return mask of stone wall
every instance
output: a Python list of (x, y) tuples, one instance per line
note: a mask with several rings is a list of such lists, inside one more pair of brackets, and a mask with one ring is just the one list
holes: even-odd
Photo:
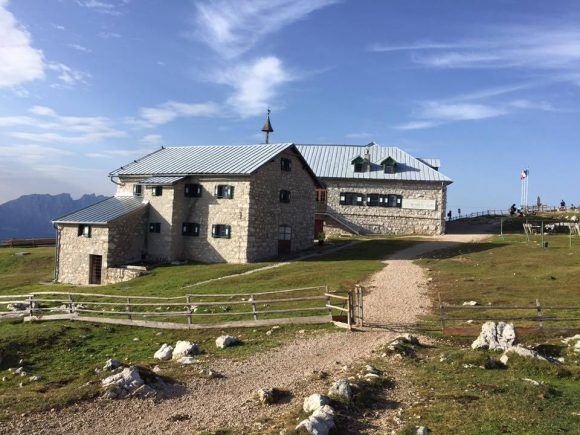
[[(326, 210), (329, 214), (338, 216), (339, 220), (343, 220), (363, 234), (377, 234), (400, 235), (410, 234), (431, 235), (442, 234), (445, 230), (446, 186), (441, 183), (406, 181), (343, 180), (323, 179), (328, 189)], [(374, 193), (402, 195), (404, 199), (424, 199), (436, 201), (436, 210), (426, 210), (383, 207), (375, 207), (340, 204), (340, 192), (352, 192), (366, 195)], [(327, 235), (347, 234), (349, 231), (331, 218), (325, 217), (325, 231)]]
[(147, 222), (149, 209), (149, 205), (127, 215), (123, 216), (109, 224), (108, 267), (122, 266), (132, 263), (141, 261), (146, 251)]
[[(312, 247), (314, 235), (315, 192), (316, 186), (314, 181), (305, 169), (296, 152), (292, 150), (287, 150), (262, 167), (252, 178), (250, 193), (250, 205), (248, 247), (248, 260), (253, 261), (276, 257), (278, 253), (278, 230), (280, 225), (288, 225), (291, 229), (291, 248), (292, 252)], [(281, 189), (291, 191), (290, 203), (281, 203), (279, 193)], [(281, 158), (289, 158), (291, 162), (291, 171), (281, 171)]]
[(108, 263), (109, 229), (105, 226), (91, 226), (91, 238), (78, 236), (78, 225), (57, 225), (60, 232), (60, 243), (58, 267), (58, 281), (60, 282), (81, 285), (85, 285), (89, 284), (90, 265), (89, 255), (101, 255), (103, 271), (107, 267)]
[(112, 284), (116, 283), (129, 281), (143, 275), (147, 272), (141, 270), (137, 270), (125, 268), (113, 267), (109, 267), (103, 271), (103, 284)]

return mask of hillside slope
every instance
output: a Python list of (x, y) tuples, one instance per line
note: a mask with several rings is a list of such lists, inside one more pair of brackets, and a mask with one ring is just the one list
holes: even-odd
[(25, 195), (0, 205), (0, 241), (11, 238), (54, 237), (54, 231), (51, 220), (75, 210), (91, 205), (106, 198), (106, 196), (91, 194), (86, 194), (75, 201), (68, 192), (56, 195), (42, 194)]

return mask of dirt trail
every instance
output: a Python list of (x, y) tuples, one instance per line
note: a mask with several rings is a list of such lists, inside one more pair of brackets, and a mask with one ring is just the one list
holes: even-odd
[[(225, 377), (215, 380), (192, 378), (187, 381), (183, 395), (157, 403), (138, 400), (116, 401), (97, 400), (92, 402), (84, 402), (61, 411), (25, 417), (0, 425), (0, 432), (17, 433), (185, 433), (224, 428), (260, 430), (254, 422), (260, 418), (277, 416), (297, 407), (305, 395), (324, 390), (323, 383), (312, 375), (314, 370), (327, 371), (336, 377), (341, 367), (371, 355), (372, 351), (395, 337), (398, 333), (384, 329), (376, 329), (371, 331), (348, 333), (332, 333), (310, 337), (305, 334), (298, 334), (295, 340), (277, 349), (255, 355), (244, 361), (223, 360), (214, 362), (211, 367)], [(365, 321), (377, 325), (396, 325), (411, 326), (418, 316), (427, 310), (429, 301), (424, 291), (427, 283), (423, 270), (411, 261), (427, 252), (474, 240), (480, 240), (487, 236), (455, 235), (428, 239), (423, 243), (395, 253), (385, 260), (386, 267), (370, 278), (370, 292), (365, 299)], [(287, 404), (272, 407), (264, 407), (256, 404), (254, 397), (256, 390), (262, 387), (275, 387), (291, 390), (293, 397)], [(189, 419), (171, 422), (170, 417), (177, 414), (191, 415)]]

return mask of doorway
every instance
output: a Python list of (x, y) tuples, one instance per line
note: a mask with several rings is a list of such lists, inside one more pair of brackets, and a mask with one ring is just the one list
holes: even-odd
[(89, 258), (90, 273), (89, 278), (89, 284), (101, 284), (102, 272), (102, 255), (90, 255)]
[(291, 253), (291, 227), (287, 225), (279, 225), (278, 242), (278, 255), (283, 255)]
[(314, 239), (318, 239), (318, 237), (320, 234), (320, 233), (324, 231), (324, 219), (315, 219), (314, 234)]

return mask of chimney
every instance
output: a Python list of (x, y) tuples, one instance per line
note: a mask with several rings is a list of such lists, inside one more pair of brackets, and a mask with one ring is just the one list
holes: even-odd
[(363, 155), (364, 163), (367, 172), (371, 172), (371, 157), (369, 149), (368, 148), (365, 150), (365, 154)]

